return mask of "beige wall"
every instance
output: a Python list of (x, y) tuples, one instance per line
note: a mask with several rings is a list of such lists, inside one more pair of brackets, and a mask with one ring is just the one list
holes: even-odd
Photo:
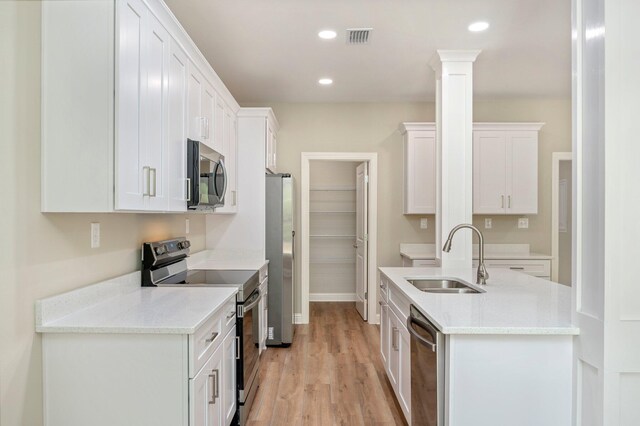
[[(268, 105), (273, 108), (280, 124), (278, 139), (278, 169), (300, 178), (300, 152), (323, 151), (346, 151), (377, 152), (379, 156), (378, 253), (378, 265), (383, 266), (400, 266), (399, 243), (435, 242), (434, 217), (428, 215), (429, 227), (426, 231), (419, 228), (419, 216), (407, 216), (402, 213), (402, 138), (398, 130), (399, 123), (406, 121), (435, 121), (435, 104), (426, 103), (357, 103), (311, 104), (275, 103)], [(551, 153), (555, 151), (571, 151), (571, 99), (497, 99), (493, 100), (479, 100), (474, 103), (474, 121), (542, 121), (547, 123), (540, 132), (539, 161), (539, 214), (529, 216), (530, 227), (526, 230), (517, 229), (517, 217), (493, 216), (493, 229), (485, 231), (487, 243), (529, 243), (534, 251), (550, 254), (551, 165)], [(477, 225), (484, 227), (484, 215), (473, 219)], [(299, 313), (299, 300), (295, 309)], [(300, 208), (298, 195), (298, 213)]]
[[(184, 235), (184, 215), (103, 214), (40, 214), (40, 129), (39, 125), (40, 93), (40, 3), (35, 1), (4, 2), (0, 4), (0, 86), (0, 214), (0, 235), (2, 239), (0, 260), (0, 425), (5, 426), (38, 426), (42, 424), (42, 398), (41, 339), (34, 331), (34, 302), (38, 299), (140, 269), (140, 245), (144, 241)], [(196, 251), (205, 247), (205, 216), (189, 215), (191, 228), (190, 238)], [(90, 222), (101, 222), (103, 244), (97, 249), (90, 249)]]

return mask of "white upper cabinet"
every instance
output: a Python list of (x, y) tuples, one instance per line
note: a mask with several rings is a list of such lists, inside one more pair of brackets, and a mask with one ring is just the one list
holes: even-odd
[(267, 120), (266, 126), (266, 130), (265, 151), (266, 152), (265, 159), (265, 167), (268, 172), (276, 173), (277, 163), (277, 136), (278, 126), (274, 116), (272, 120)]
[(473, 214), (538, 214), (538, 133), (544, 123), (474, 123), (473, 143)]
[(186, 138), (201, 141), (223, 154), (225, 133), (224, 126), (225, 115), (236, 116), (239, 106), (162, 0), (104, 0), (92, 2), (42, 2), (42, 212), (186, 211)]
[(214, 213), (228, 214), (237, 212), (237, 176), (238, 170), (237, 163), (237, 122), (236, 115), (224, 104), (221, 112), (222, 116), (220, 129), (222, 134), (221, 136), (222, 144), (221, 152), (224, 157), (224, 162), (227, 174), (227, 187), (225, 195), (225, 201), (224, 206), (216, 208)]
[(115, 147), (116, 165), (115, 169), (116, 187), (115, 210), (166, 210), (168, 206), (167, 183), (165, 172), (167, 170), (168, 130), (168, 77), (170, 38), (168, 33), (151, 13), (141, 0), (120, 0), (117, 9), (118, 33), (116, 51), (119, 59), (118, 66), (116, 92), (117, 137)]
[(168, 168), (169, 202), (168, 211), (186, 211), (187, 188), (186, 171), (186, 139), (188, 130), (187, 111), (188, 65), (188, 60), (186, 54), (176, 42), (172, 41), (171, 46), (169, 71), (168, 136)]
[(404, 197), (404, 214), (435, 214), (436, 208), (436, 132), (435, 125), (431, 123), (403, 123), (399, 128), (404, 137), (403, 146)]
[[(538, 214), (538, 134), (544, 123), (474, 123), (473, 132), (473, 214)], [(436, 160), (437, 141), (435, 123), (404, 123), (399, 127), (404, 139), (403, 143), (404, 185), (404, 203), (403, 210), (405, 214), (435, 214), (436, 206)]]

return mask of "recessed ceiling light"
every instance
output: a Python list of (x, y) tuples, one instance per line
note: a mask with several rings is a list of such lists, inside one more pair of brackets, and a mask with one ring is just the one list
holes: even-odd
[(322, 85), (331, 85), (333, 82), (333, 80), (329, 78), (322, 78), (318, 80), (318, 83)]
[(468, 26), (468, 30), (472, 32), (479, 32), (487, 30), (490, 26), (489, 23), (482, 21), (478, 21), (480, 22), (475, 22), (471, 24)]
[(327, 40), (336, 38), (337, 34), (336, 31), (330, 30), (323, 30), (318, 33), (318, 36), (323, 39), (325, 39)]

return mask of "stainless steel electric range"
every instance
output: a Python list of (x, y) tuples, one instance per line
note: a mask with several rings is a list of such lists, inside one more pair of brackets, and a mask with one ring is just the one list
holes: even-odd
[(243, 426), (259, 385), (258, 373), (259, 363), (259, 335), (261, 315), (259, 313), (258, 304), (261, 297), (259, 287), (259, 272), (248, 270), (188, 270), (186, 258), (189, 254), (190, 243), (185, 237), (157, 242), (144, 243), (142, 250), (142, 286), (234, 286), (238, 288), (236, 299), (236, 313), (237, 407), (236, 422)]

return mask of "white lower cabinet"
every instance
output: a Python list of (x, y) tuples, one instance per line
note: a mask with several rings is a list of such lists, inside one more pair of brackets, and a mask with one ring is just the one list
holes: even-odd
[(190, 418), (190, 425), (197, 426), (218, 426), (223, 424), (223, 413), (222, 392), (220, 391), (223, 367), (222, 348), (218, 347), (205, 364), (202, 369), (194, 378), (190, 380), (190, 409), (191, 413)]
[(406, 317), (409, 312), (409, 305), (402, 305), (402, 312), (397, 312), (391, 305), (398, 307), (398, 297), (388, 285), (385, 278), (381, 276), (381, 285), (387, 289), (389, 300), (395, 299), (396, 301), (388, 303), (382, 297), (381, 304), (380, 339), (382, 360), (396, 397), (409, 424), (411, 417), (410, 411), (411, 399), (411, 358), (410, 335), (406, 328)]
[(150, 426), (229, 426), (233, 420), (236, 410), (236, 349), (235, 298), (226, 303), (192, 334), (152, 333), (43, 333), (43, 352), (44, 424), (51, 426), (102, 426), (125, 425)]
[(235, 327), (228, 332), (221, 345), (216, 349), (196, 376), (191, 380), (189, 389), (190, 395), (190, 426), (226, 426), (232, 423), (236, 410), (236, 336)]

